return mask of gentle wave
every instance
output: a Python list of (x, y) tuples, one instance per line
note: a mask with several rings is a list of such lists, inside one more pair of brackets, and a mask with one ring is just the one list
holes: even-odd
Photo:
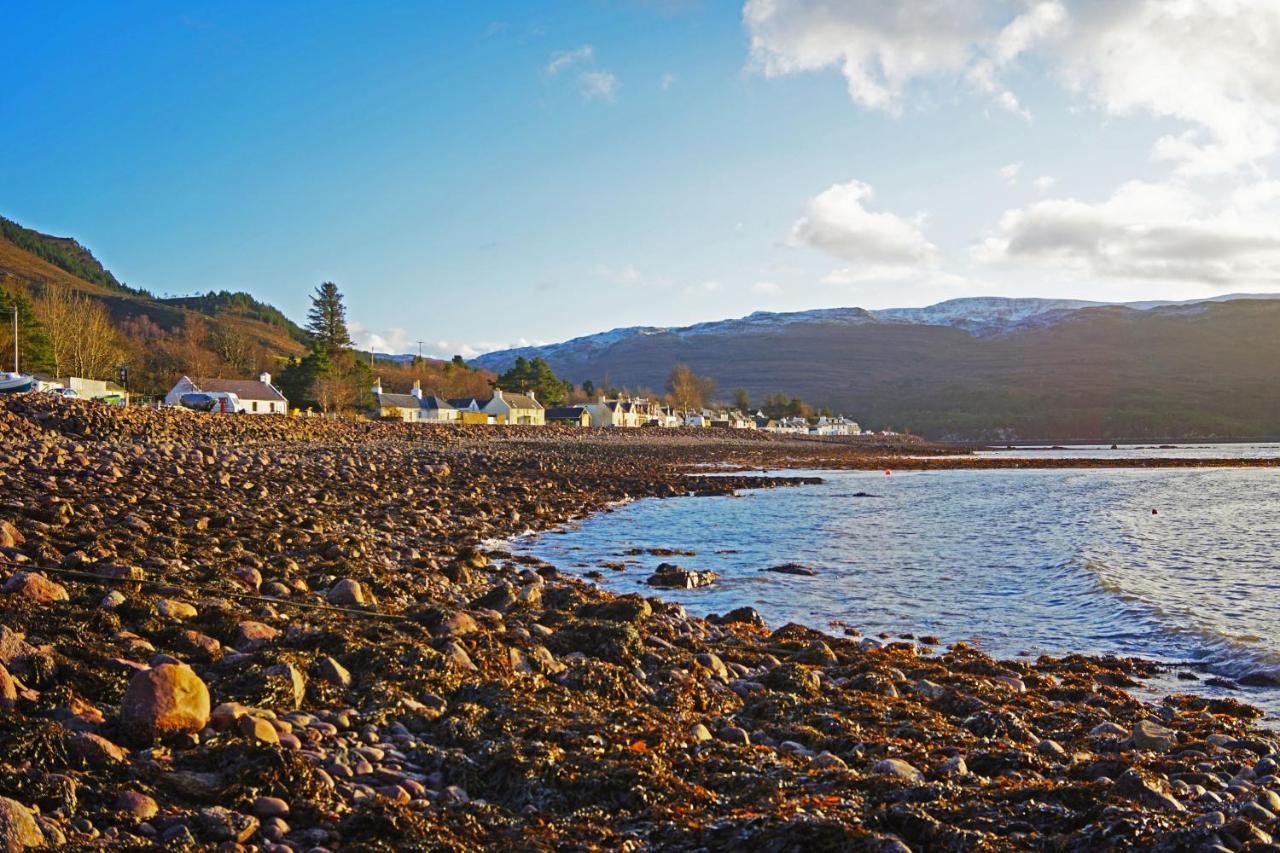
[[(626, 567), (604, 572), (603, 585), (620, 592), (654, 592), (643, 581), (661, 559), (624, 553), (637, 548), (693, 548), (699, 556), (678, 560), (721, 575), (713, 589), (662, 593), (700, 614), (753, 605), (774, 625), (794, 620), (820, 627), (846, 623), (872, 633), (933, 633), (945, 640), (974, 640), (996, 655), (1083, 653), (1135, 655), (1196, 666), (1214, 675), (1257, 684), (1280, 681), (1280, 560), (1272, 544), (1280, 540), (1280, 479), (1273, 470), (1229, 469), (979, 470), (912, 472), (889, 478), (878, 472), (820, 472), (823, 484), (747, 492), (741, 500), (719, 497), (633, 502), (583, 521), (562, 535), (521, 540), (519, 548), (570, 569), (568, 561), (595, 569), (605, 562)], [(1280, 712), (1280, 690), (1249, 690), (1237, 695)], [(813, 566), (815, 578), (762, 571), (788, 561)], [(1186, 688), (1221, 692), (1223, 688), (1190, 682)]]

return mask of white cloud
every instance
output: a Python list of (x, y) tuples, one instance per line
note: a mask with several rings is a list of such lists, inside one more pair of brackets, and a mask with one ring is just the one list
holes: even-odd
[(722, 282), (716, 280), (705, 280), (696, 284), (691, 284), (682, 288), (682, 294), (686, 297), (712, 294), (720, 292), (723, 288)]
[(844, 184), (836, 184), (811, 199), (807, 204), (804, 216), (795, 222), (789, 235), (792, 245), (805, 245), (858, 264), (908, 267), (932, 264), (936, 257), (936, 249), (925, 237), (922, 230), (922, 218), (907, 219), (891, 212), (873, 212), (865, 206), (872, 198), (874, 190), (867, 184), (855, 180)]
[(591, 63), (594, 59), (594, 46), (587, 44), (572, 50), (554, 53), (546, 69), (548, 75), (555, 76), (561, 72), (575, 65)]
[(781, 287), (776, 283), (771, 281), (758, 281), (753, 284), (750, 289), (752, 294), (764, 296), (771, 296), (780, 295), (783, 291)]
[(572, 50), (558, 52), (553, 54), (546, 68), (547, 76), (555, 77), (572, 69), (578, 69), (576, 80), (583, 96), (588, 99), (614, 100), (621, 84), (618, 78), (613, 72), (596, 66), (596, 57), (593, 45), (586, 44)]
[(614, 100), (620, 84), (616, 76), (612, 72), (601, 70), (584, 71), (579, 78), (584, 95), (589, 98), (608, 100)]
[(1073, 270), (1086, 275), (1114, 279), (1192, 282), (1221, 289), (1232, 289), (1249, 285), (1273, 285), (1280, 281), (1280, 182), (1263, 182), (1237, 192), (1226, 204), (1214, 204), (1185, 184), (1132, 181), (1121, 186), (1104, 202), (1092, 203), (1071, 199), (1049, 199), (1006, 212), (991, 233), (972, 250), (976, 261), (991, 264), (1011, 264)]
[(999, 169), (1000, 175), (1004, 182), (1011, 186), (1016, 185), (1020, 173), (1023, 167), (1023, 163), (1019, 161), (1010, 163), (1003, 166)]
[(1235, 171), (1274, 156), (1280, 146), (1280, 4), (1272, 0), (1092, 0), (1078, 3), (1070, 35), (1059, 58), (1060, 73), (1070, 89), (1089, 98), (1111, 114), (1128, 115), (1139, 111), (1188, 123), (1191, 129), (1159, 138), (1153, 153), (1159, 159), (1173, 161), (1184, 174), (1209, 174)]
[(1066, 16), (1061, 3), (1051, 0), (1026, 5), (1021, 13), (996, 19), (988, 5), (976, 0), (895, 0), (891, 2), (834, 3), (829, 0), (747, 0), (743, 10), (743, 22), (750, 36), (752, 65), (768, 77), (837, 67), (844, 76), (852, 100), (866, 107), (896, 110), (903, 92), (916, 80), (952, 75), (962, 77), (1006, 109), (1023, 112), (1015, 95), (1000, 85), (998, 73), (1035, 45), (1060, 31)]
[(1113, 115), (1144, 114), (1183, 122), (1185, 129), (1160, 137), (1152, 154), (1188, 175), (1258, 171), (1280, 151), (1280, 3), (1275, 0), (1046, 0), (1015, 2), (976, 0), (907, 0), (839, 3), (828, 0), (746, 0), (742, 17), (751, 42), (751, 66), (768, 76), (834, 69), (844, 75), (851, 98), (863, 107), (897, 110), (912, 84), (965, 81), (1003, 108), (1029, 117), (1018, 98), (1000, 79), (1013, 63), (1032, 55), (1061, 79), (1067, 89)]
[(1046, 175), (1037, 177), (1033, 180), (1032, 184), (1036, 191), (1043, 194), (1047, 192), (1055, 186), (1057, 182), (1056, 178)]
[(663, 91), (670, 90), (678, 81), (677, 75), (668, 71), (662, 75), (660, 82), (660, 86)]
[(596, 265), (593, 271), (596, 276), (612, 283), (624, 286), (635, 287), (653, 283), (653, 279), (637, 267), (633, 265), (627, 265), (620, 267), (615, 267), (602, 263)]

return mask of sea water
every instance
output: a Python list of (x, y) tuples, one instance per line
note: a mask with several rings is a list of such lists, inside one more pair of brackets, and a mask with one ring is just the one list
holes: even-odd
[[(1135, 469), (963, 470), (929, 472), (802, 472), (823, 477), (823, 484), (747, 491), (731, 496), (636, 501), (554, 532), (516, 541), (515, 550), (540, 557), (571, 573), (602, 572), (601, 585), (616, 592), (658, 593), (699, 615), (755, 606), (773, 627), (792, 621), (839, 633), (848, 624), (869, 635), (910, 633), (971, 642), (997, 657), (1071, 653), (1135, 655), (1188, 665), (1202, 679), (1178, 687), (1236, 696), (1280, 716), (1280, 663), (1280, 468)], [(644, 581), (661, 561), (719, 573), (712, 588), (656, 591)], [(812, 577), (769, 572), (769, 567), (792, 562), (813, 568)], [(1233, 690), (1203, 684), (1213, 676), (1262, 683)], [(696, 551), (677, 557), (638, 553), (650, 548)]]

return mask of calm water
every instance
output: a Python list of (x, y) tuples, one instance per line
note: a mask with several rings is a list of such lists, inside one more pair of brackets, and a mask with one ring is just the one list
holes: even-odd
[[(774, 627), (792, 620), (825, 629), (838, 619), (869, 634), (911, 632), (973, 642), (1002, 658), (1029, 653), (1114, 653), (1197, 663), (1207, 675), (1273, 677), (1280, 685), (1280, 471), (1264, 469), (1110, 470), (1023, 470), (902, 473), (822, 472), (823, 485), (746, 492), (738, 496), (633, 502), (563, 531), (517, 541), (516, 550), (537, 555), (570, 572), (603, 571), (602, 585), (619, 592), (654, 592), (643, 581), (662, 560), (718, 571), (721, 580), (711, 589), (661, 592), (699, 615), (745, 605), (756, 607)], [(1280, 715), (1280, 687), (1254, 687), (1231, 693)], [(798, 577), (762, 571), (765, 567), (795, 561), (815, 568), (817, 577)], [(695, 549), (693, 557), (627, 556), (629, 548)], [(626, 570), (601, 568), (601, 563), (626, 561)], [(1217, 689), (1180, 682), (1179, 689)]]
[(1050, 447), (1030, 447), (979, 451), (978, 455), (986, 457), (1041, 458), (1179, 458), (1202, 459), (1246, 459), (1280, 458), (1280, 443), (1238, 444), (1220, 444), (1188, 443), (1176, 445), (1119, 445), (1114, 451), (1110, 445), (1075, 445), (1054, 449)]

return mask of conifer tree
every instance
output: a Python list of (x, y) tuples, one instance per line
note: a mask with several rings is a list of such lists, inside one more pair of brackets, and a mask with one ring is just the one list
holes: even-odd
[(353, 346), (346, 323), (345, 308), (342, 295), (334, 282), (324, 282), (316, 288), (315, 294), (311, 298), (312, 306), (308, 314), (308, 331), (312, 334), (317, 349), (321, 349), (330, 355)]

